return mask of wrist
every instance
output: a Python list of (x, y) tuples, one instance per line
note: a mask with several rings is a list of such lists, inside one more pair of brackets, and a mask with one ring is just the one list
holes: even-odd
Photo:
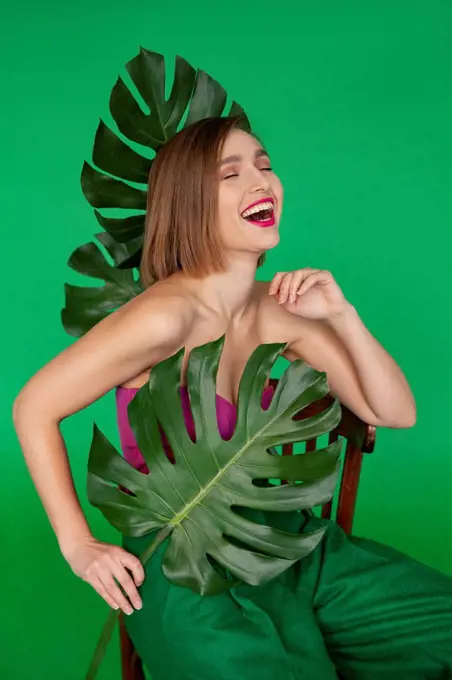
[(328, 324), (333, 328), (338, 331), (349, 326), (350, 323), (354, 323), (359, 317), (356, 309), (350, 302), (345, 302), (344, 307), (338, 312), (331, 315), (327, 320)]
[(62, 554), (66, 557), (72, 553), (78, 546), (82, 544), (90, 541), (94, 539), (93, 535), (87, 526), (86, 529), (82, 529), (76, 532), (72, 532), (69, 534), (65, 534), (58, 538), (59, 547)]

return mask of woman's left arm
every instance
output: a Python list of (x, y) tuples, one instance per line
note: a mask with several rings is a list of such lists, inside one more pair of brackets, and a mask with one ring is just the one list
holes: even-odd
[(290, 313), (300, 318), (300, 335), (289, 344), (285, 354), (289, 358), (301, 358), (314, 368), (326, 372), (329, 387), (334, 394), (364, 421), (372, 425), (394, 428), (410, 428), (416, 423), (416, 409), (414, 397), (405, 377), (396, 362), (366, 328), (353, 305), (346, 300), (330, 272), (306, 268), (295, 272), (276, 274), (268, 291)]

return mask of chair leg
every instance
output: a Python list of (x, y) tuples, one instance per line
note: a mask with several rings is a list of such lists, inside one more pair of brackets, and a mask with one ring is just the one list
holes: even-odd
[(145, 680), (145, 677), (141, 660), (136, 651), (124, 625), (122, 613), (119, 617), (120, 652), (121, 656), (122, 680)]

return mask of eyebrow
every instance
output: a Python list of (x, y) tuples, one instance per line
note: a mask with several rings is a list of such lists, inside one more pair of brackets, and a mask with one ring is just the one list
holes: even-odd
[[(239, 162), (243, 160), (243, 157), (239, 155), (233, 155), (228, 157), (221, 160), (219, 165), (222, 166), (229, 163), (234, 162)], [(268, 153), (265, 149), (261, 148), (260, 148), (256, 150), (254, 155), (256, 159), (260, 157), (265, 156), (269, 157)]]

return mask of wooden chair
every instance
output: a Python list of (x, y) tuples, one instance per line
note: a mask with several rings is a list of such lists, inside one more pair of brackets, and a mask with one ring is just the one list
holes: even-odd
[[(336, 493), (338, 497), (336, 511), (334, 519), (346, 533), (351, 534), (361, 469), (363, 454), (373, 452), (375, 444), (376, 428), (363, 422), (353, 413), (343, 406), (342, 411), (342, 418), (339, 424), (328, 436), (329, 444), (341, 437), (346, 441), (341, 478)], [(120, 643), (122, 674), (122, 680), (145, 680), (142, 663), (127, 633), (121, 613), (119, 620)], [(324, 410), (333, 400), (332, 395), (327, 395), (300, 411), (293, 419), (298, 420), (308, 418)], [(323, 518), (332, 519), (333, 499), (322, 507), (321, 513)], [(317, 439), (306, 441), (306, 452), (315, 450)], [(283, 448), (283, 455), (291, 455), (293, 451), (293, 444), (285, 444)], [(271, 378), (270, 383), (275, 387), (278, 381)]]

